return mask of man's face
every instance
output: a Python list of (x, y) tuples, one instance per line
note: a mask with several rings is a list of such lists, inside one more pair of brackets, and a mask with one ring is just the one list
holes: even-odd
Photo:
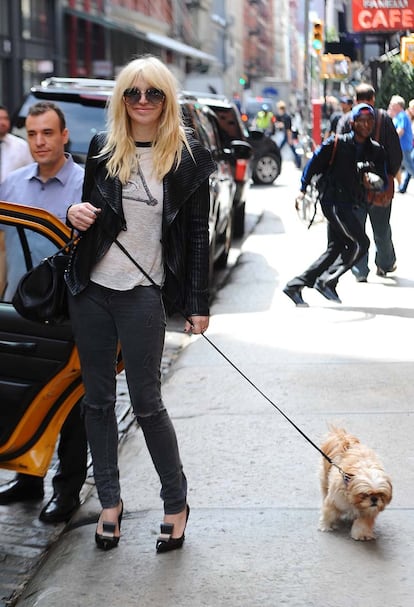
[(367, 139), (371, 135), (374, 125), (374, 116), (368, 113), (356, 117), (353, 122), (353, 128), (354, 132), (358, 138), (363, 139)]
[(0, 113), (0, 138), (2, 138), (9, 132), (10, 126), (10, 121), (9, 116), (7, 111), (1, 108)]
[(26, 126), (28, 142), (32, 156), (39, 165), (51, 168), (55, 165), (61, 164), (64, 154), (64, 147), (68, 140), (68, 129), (61, 130), (61, 126), (59, 118), (57, 114), (54, 110), (48, 110), (42, 114), (35, 116), (27, 115), (26, 122)]
[(345, 102), (341, 102), (341, 109), (344, 114), (345, 114), (351, 111), (353, 105)]
[(397, 103), (390, 103), (388, 108), (388, 112), (391, 117), (395, 117), (403, 108)]

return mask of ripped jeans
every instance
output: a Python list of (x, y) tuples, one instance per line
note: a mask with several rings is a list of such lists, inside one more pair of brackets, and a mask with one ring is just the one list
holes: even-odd
[(160, 291), (152, 286), (140, 286), (128, 291), (117, 291), (91, 283), (82, 293), (76, 296), (69, 295), (69, 310), (76, 343), (79, 353), (85, 393), (83, 401), (83, 410), (88, 440), (92, 456), (95, 482), (102, 508), (111, 508), (117, 506), (120, 500), (120, 490), (118, 460), (118, 430), (115, 412), (116, 392), (116, 367), (118, 343), (121, 347), (128, 388), (133, 411), (141, 428), (153, 462), (161, 482), (161, 496), (166, 514), (175, 514), (185, 509), (187, 485), (179, 454), (175, 431), (170, 418), (162, 402), (160, 368), (164, 342), (166, 321)]

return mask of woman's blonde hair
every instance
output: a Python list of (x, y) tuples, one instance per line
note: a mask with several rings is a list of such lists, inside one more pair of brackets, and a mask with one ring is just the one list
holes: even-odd
[(154, 174), (160, 181), (170, 171), (173, 166), (180, 163), (183, 144), (189, 147), (185, 133), (180, 106), (177, 97), (178, 91), (176, 79), (167, 67), (156, 57), (150, 55), (146, 55), (133, 60), (122, 69), (117, 78), (113, 93), (108, 106), (108, 136), (106, 144), (99, 155), (112, 154), (107, 164), (108, 173), (112, 177), (117, 176), (123, 184), (127, 182), (132, 172), (137, 166), (136, 149), (131, 127), (131, 123), (123, 99), (125, 89), (133, 87), (138, 77), (142, 77), (152, 87), (162, 90), (165, 96), (155, 141), (153, 143), (153, 156)]

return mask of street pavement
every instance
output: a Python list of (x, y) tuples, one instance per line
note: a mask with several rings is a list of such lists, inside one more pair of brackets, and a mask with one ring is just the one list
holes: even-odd
[[(214, 302), (210, 327), (205, 335), (216, 347), (202, 337), (189, 338), (168, 370), (163, 387), (164, 399), (176, 427), (189, 488), (190, 516), (183, 550), (156, 556), (155, 545), (162, 513), (158, 482), (140, 431), (133, 424), (123, 439), (120, 450), (121, 483), (125, 510), (119, 547), (105, 554), (94, 546), (95, 524), (100, 508), (92, 485), (81, 509), (48, 551), (17, 603), (17, 607), (94, 607), (105, 603), (114, 607), (214, 607), (378, 607), (411, 607), (414, 599), (413, 563), (414, 557), (414, 471), (411, 439), (414, 428), (413, 404), (414, 282), (413, 252), (414, 194), (396, 195), (393, 208), (393, 230), (398, 259), (398, 271), (383, 279), (371, 272), (368, 284), (358, 284), (349, 273), (341, 279), (338, 289), (343, 305), (333, 304), (311, 289), (303, 291), (310, 308), (296, 308), (281, 290), (288, 279), (303, 270), (325, 247), (325, 226), (320, 222), (308, 230), (292, 208), (300, 173), (287, 161), (280, 177), (272, 187), (252, 188), (247, 208), (249, 219), (261, 217), (251, 233), (244, 241), (234, 266)], [(314, 442), (320, 444), (330, 422), (342, 425), (379, 453), (394, 484), (393, 502), (377, 519), (377, 540), (369, 542), (352, 541), (347, 524), (331, 534), (318, 531), (320, 497), (318, 476), (321, 455), (273, 405), (275, 405)]]

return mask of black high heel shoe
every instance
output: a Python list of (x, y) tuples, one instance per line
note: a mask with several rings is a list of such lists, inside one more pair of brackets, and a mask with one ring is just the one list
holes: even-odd
[[(105, 551), (110, 550), (118, 546), (120, 536), (115, 536), (116, 524), (103, 521), (103, 533), (101, 534), (95, 533), (95, 540), (97, 547)], [(118, 526), (119, 532), (121, 529), (121, 524), (123, 513), (123, 502), (121, 499), (121, 511), (118, 517)]]
[[(182, 547), (185, 539), (185, 532), (178, 538), (173, 538), (172, 536), (174, 524), (170, 523), (161, 523), (160, 528), (161, 532), (157, 540), (156, 545), (156, 549), (157, 553), (162, 553), (178, 549)], [(186, 509), (186, 525), (188, 520), (190, 512), (190, 508), (187, 504)]]

